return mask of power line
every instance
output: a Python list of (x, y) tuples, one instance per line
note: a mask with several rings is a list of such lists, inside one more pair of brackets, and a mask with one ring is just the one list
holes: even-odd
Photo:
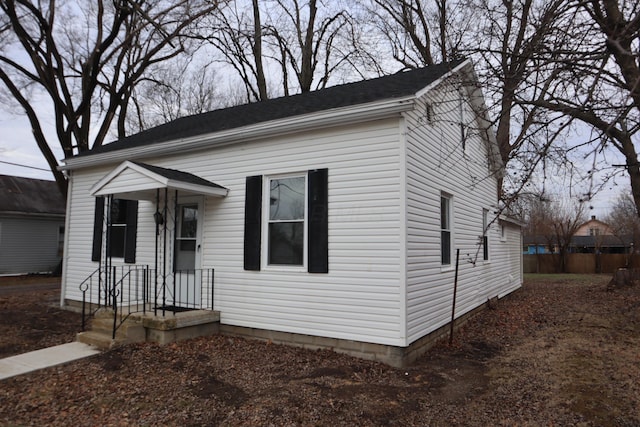
[(52, 170), (32, 166), (15, 163), (5, 161), (1, 161), (0, 159), (0, 163), (8, 164), (9, 165), (38, 170), (50, 172)]

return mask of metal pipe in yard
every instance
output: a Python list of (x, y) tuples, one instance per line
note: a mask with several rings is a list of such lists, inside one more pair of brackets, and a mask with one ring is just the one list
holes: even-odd
[(457, 291), (458, 276), (459, 258), (460, 249), (456, 249), (456, 254), (455, 275), (454, 282), (453, 299), (452, 308), (452, 312), (450, 326), (450, 332), (449, 345), (451, 345), (453, 341), (454, 331), (455, 311)]

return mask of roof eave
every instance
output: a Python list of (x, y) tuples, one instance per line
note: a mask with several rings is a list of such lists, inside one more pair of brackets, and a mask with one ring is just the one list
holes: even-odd
[(222, 146), (278, 135), (283, 135), (305, 130), (376, 120), (404, 112), (413, 108), (416, 96), (410, 95), (404, 97), (347, 107), (328, 110), (309, 114), (293, 116), (282, 119), (221, 131), (199, 135), (188, 138), (176, 139), (154, 144), (150, 144), (91, 155), (71, 158), (64, 160), (64, 164), (59, 167), (60, 170), (71, 170), (129, 160), (134, 160), (152, 156), (160, 156), (172, 154), (178, 152), (182, 153), (201, 150), (206, 148)]

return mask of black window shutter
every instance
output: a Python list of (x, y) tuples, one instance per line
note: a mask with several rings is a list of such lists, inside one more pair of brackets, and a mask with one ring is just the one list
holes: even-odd
[(308, 273), (328, 273), (328, 169), (317, 169), (308, 172), (308, 210), (309, 214), (308, 223)]
[(104, 205), (104, 197), (96, 197), (95, 200), (94, 223), (93, 228), (93, 239), (91, 261), (100, 261), (101, 256), (102, 240), (103, 227)]
[(135, 263), (136, 259), (136, 244), (138, 209), (138, 201), (130, 200), (126, 202), (126, 218), (125, 241), (125, 250), (124, 259), (125, 263)]
[(246, 178), (246, 191), (244, 227), (244, 270), (260, 271), (261, 233), (262, 199), (262, 176), (251, 176)]

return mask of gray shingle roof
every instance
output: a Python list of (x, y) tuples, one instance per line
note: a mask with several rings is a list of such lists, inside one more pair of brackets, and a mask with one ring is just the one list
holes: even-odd
[(169, 179), (177, 181), (222, 189), (226, 189), (226, 188), (190, 173), (177, 170), (160, 167), (138, 162), (132, 162), (150, 171)]
[(343, 107), (408, 96), (416, 93), (464, 62), (464, 59), (454, 61), (368, 80), (340, 85), (302, 94), (271, 99), (259, 102), (232, 107), (180, 118), (94, 149), (77, 156), (82, 156), (115, 151), (121, 149), (142, 146), (219, 131), (227, 130), (268, 121)]
[(0, 212), (15, 212), (31, 214), (47, 214), (64, 215), (66, 210), (66, 202), (54, 181), (43, 180), (4, 175), (0, 175)]

